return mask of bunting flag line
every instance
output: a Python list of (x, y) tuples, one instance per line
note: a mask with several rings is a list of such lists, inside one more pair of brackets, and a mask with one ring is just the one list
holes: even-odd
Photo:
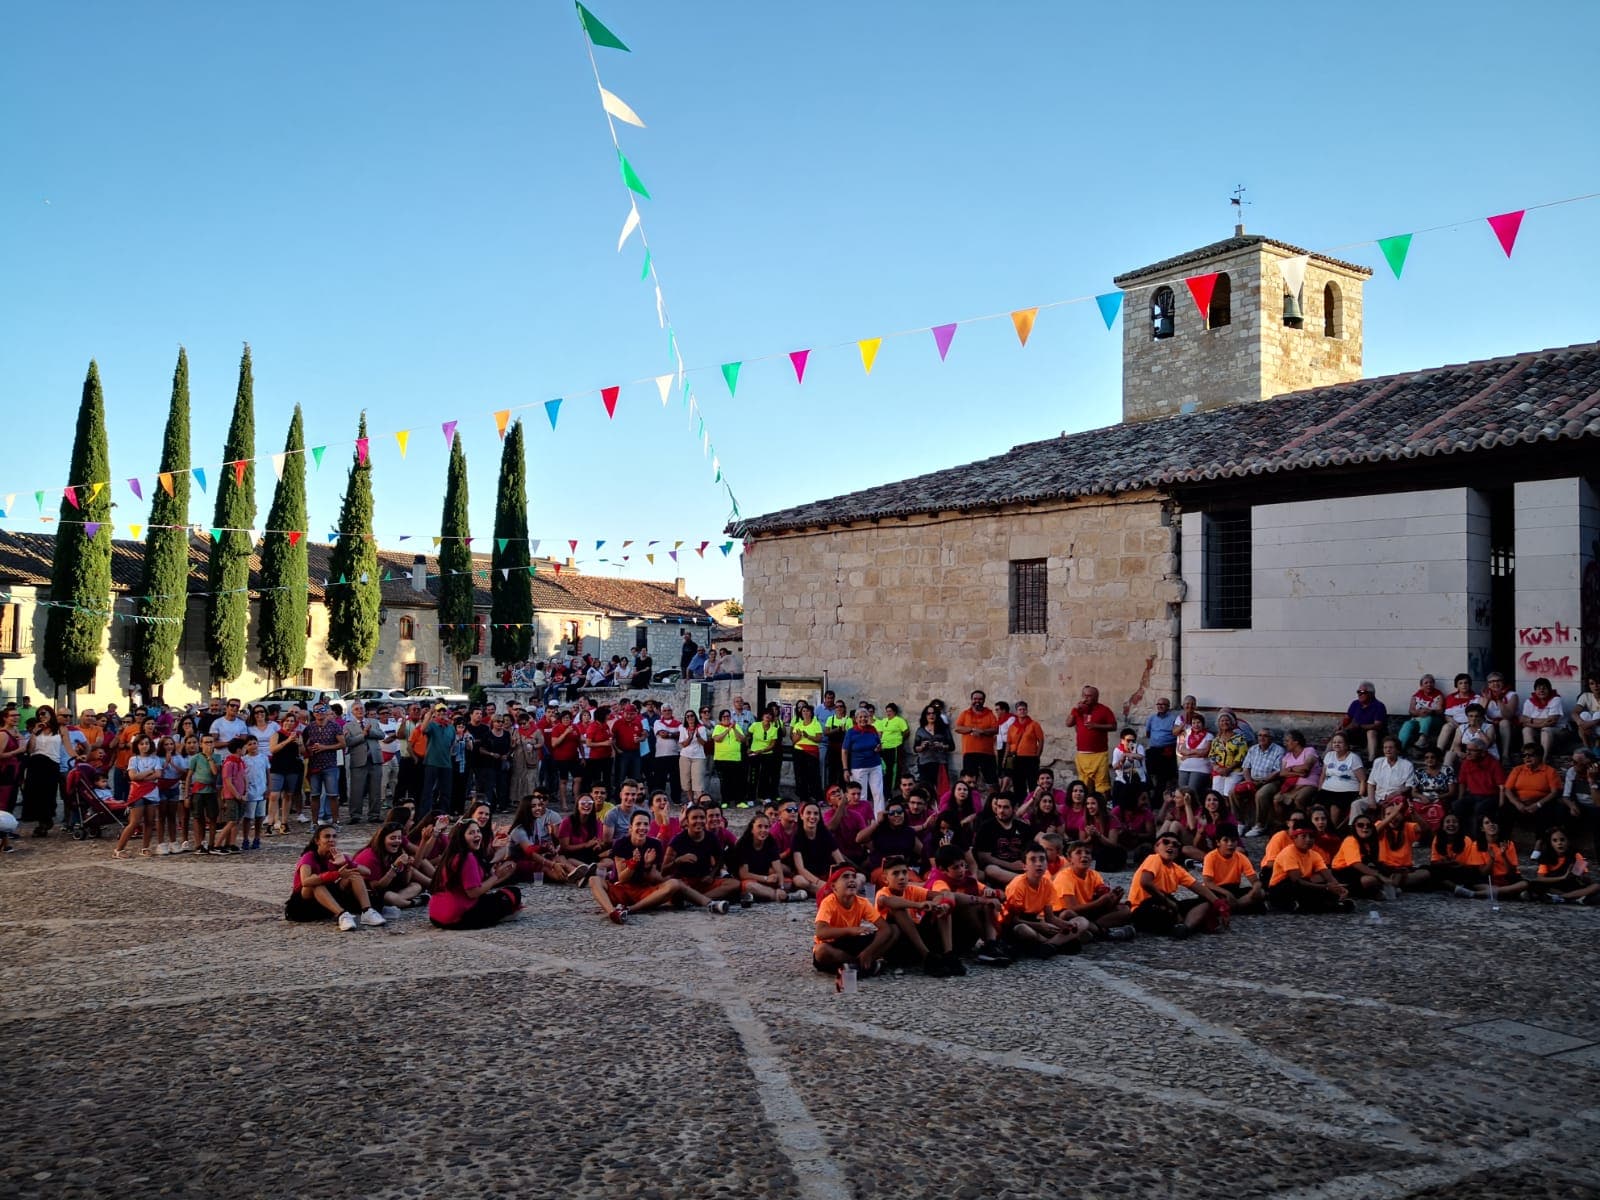
[(1039, 311), (1037, 307), (1014, 310), (1010, 315), (1013, 325), (1021, 346), (1025, 347), (1032, 331)]
[(865, 373), (870, 375), (883, 340), (882, 336), (858, 341), (857, 344)]
[(1486, 218), (1507, 258), (1511, 257), (1526, 209), (1490, 216)]

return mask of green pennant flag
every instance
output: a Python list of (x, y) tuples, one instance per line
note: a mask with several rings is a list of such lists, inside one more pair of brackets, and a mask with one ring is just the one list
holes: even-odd
[(1378, 244), (1396, 279), (1400, 278), (1408, 253), (1413, 234), (1408, 233), (1379, 239)]
[(40, 513), (42, 513), (45, 493), (41, 490), (35, 492), (36, 501)]
[(311, 449), (311, 453), (315, 463), (316, 468), (319, 469), (327, 446), (318, 446)]
[(626, 186), (631, 190), (646, 199), (651, 199), (650, 194), (624, 154), (618, 149), (620, 170)]
[(581, 3), (577, 3), (576, 7), (582, 24), (592, 44), (598, 47), (612, 48), (625, 52), (631, 52), (626, 45)]
[(214, 543), (219, 543), (222, 539), (222, 529), (214, 527), (209, 530)]
[(382, 577), (382, 582), (388, 582), (392, 580), (392, 571), (386, 570)]
[(651, 270), (652, 260), (652, 256), (650, 251), (646, 248), (640, 277), (641, 281), (648, 279)]
[(338, 578), (337, 583), (340, 585), (346, 585), (347, 583), (346, 575), (341, 572)]
[(729, 388), (731, 397), (735, 395), (737, 382), (742, 362), (736, 361), (722, 364), (721, 371)]
[(503, 553), (508, 545), (509, 538), (501, 537), (496, 539), (497, 549)]

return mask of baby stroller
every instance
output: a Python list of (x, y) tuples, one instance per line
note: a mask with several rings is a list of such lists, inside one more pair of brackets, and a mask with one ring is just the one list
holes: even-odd
[[(66, 782), (66, 807), (73, 837), (80, 841), (90, 837), (99, 838), (103, 829), (110, 828), (120, 833), (124, 826), (128, 802), (102, 795), (95, 789), (100, 777), (93, 771), (75, 767), (68, 774)], [(72, 813), (77, 813), (77, 822), (71, 823)]]

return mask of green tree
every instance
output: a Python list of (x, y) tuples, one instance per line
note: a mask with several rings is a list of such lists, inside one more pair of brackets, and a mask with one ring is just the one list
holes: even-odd
[(339, 535), (330, 555), (330, 578), (326, 590), (328, 613), (328, 652), (354, 674), (370, 663), (378, 646), (381, 591), (375, 543), (372, 535), (373, 509), (371, 457), (363, 452), (367, 444), (367, 426), (364, 411), (360, 418), (357, 449), (353, 457), (338, 525)]
[(305, 665), (308, 594), (306, 478), (302, 411), (296, 404), (286, 438), (281, 479), (277, 483), (263, 540), (258, 644), (261, 666), (273, 677), (280, 680), (296, 677)]
[(441, 647), (459, 663), (476, 653), (477, 633), (475, 626), (474, 596), (475, 586), (469, 537), (467, 465), (458, 431), (453, 435), (441, 525), (441, 541), (437, 560), (440, 573), (438, 615), (441, 626)]
[(149, 690), (166, 682), (172, 676), (186, 618), (190, 568), (190, 535), (188, 524), (190, 449), (190, 402), (186, 351), (180, 347), (175, 371), (159, 469), (171, 482), (171, 495), (157, 478), (153, 486), (139, 589), (138, 614), (155, 620), (140, 621), (135, 628), (131, 675)]
[(250, 349), (247, 344), (242, 355), (235, 405), (224, 450), (222, 469), (215, 485), (217, 495), (213, 528), (224, 532), (213, 533), (208, 564), (207, 639), (210, 668), (214, 680), (224, 683), (238, 677), (243, 670), (247, 643), (249, 567), (252, 549), (251, 529), (255, 518), (254, 484), (253, 386)]
[(491, 651), (495, 663), (503, 665), (528, 659), (533, 636), (533, 608), (528, 567), (530, 562), (528, 537), (526, 479), (523, 426), (519, 419), (510, 429), (504, 443), (497, 493), (490, 581), (491, 595)]
[(102, 388), (97, 363), (91, 360), (83, 387), (66, 490), (63, 494), (57, 526), (44, 651), (44, 667), (56, 685), (73, 692), (90, 684), (95, 677), (111, 607), (111, 551), (109, 457)]

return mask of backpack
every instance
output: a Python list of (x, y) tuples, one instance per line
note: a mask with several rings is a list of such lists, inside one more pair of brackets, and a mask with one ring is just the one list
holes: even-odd
[(427, 732), (427, 720), (425, 719), (414, 728), (409, 739), (409, 747), (414, 758), (419, 762), (424, 760), (428, 752), (429, 740)]

